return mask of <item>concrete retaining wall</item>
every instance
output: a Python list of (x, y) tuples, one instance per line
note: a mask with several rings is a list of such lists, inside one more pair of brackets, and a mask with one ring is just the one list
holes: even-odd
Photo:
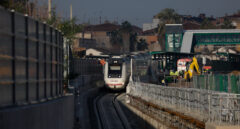
[(38, 104), (31, 105), (11, 108), (5, 109), (0, 110), (0, 129), (72, 129), (74, 125), (74, 96), (70, 95), (69, 96), (65, 96), (58, 99)]

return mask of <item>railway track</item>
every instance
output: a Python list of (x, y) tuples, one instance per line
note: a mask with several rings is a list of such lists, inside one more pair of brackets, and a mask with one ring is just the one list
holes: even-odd
[(94, 101), (94, 110), (97, 117), (97, 121), (98, 129), (131, 129), (131, 127), (128, 122), (117, 100), (115, 99), (121, 94), (106, 93), (108, 94), (102, 94), (96, 97), (96, 98)]

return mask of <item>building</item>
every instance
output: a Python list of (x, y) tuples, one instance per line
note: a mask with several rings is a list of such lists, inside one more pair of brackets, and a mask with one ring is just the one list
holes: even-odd
[(158, 36), (156, 35), (139, 35), (141, 36), (137, 36), (138, 41), (140, 41), (140, 39), (143, 39), (147, 42), (148, 46), (148, 50), (151, 51), (160, 51), (161, 49), (160, 45), (158, 41)]
[(158, 28), (159, 22), (160, 24), (160, 19), (154, 18), (152, 21), (152, 23), (144, 23), (143, 26), (143, 31), (151, 30), (157, 28)]
[(236, 27), (236, 29), (240, 29), (240, 12), (236, 13), (232, 15), (231, 15), (227, 16), (229, 15), (222, 17), (221, 17), (217, 19), (219, 25), (220, 23), (220, 25), (223, 24), (224, 20), (225, 19), (230, 19), (228, 20), (232, 21), (232, 25)]
[(140, 41), (140, 39), (143, 39), (147, 42), (148, 46), (148, 50), (151, 51), (160, 51), (161, 49), (158, 39), (158, 35), (157, 34), (156, 29), (152, 29), (150, 30), (144, 31), (142, 34), (142, 35), (137, 36), (137, 40)]
[[(74, 42), (73, 47), (73, 51), (76, 51), (74, 52), (79, 53), (79, 50), (83, 50), (78, 48), (80, 47), (85, 48), (93, 48), (111, 52), (116, 54), (124, 52), (129, 52), (130, 45), (129, 41), (130, 39), (129, 34), (125, 33), (127, 34), (122, 35), (123, 44), (122, 46), (116, 45), (118, 44), (114, 45), (111, 42), (111, 36), (117, 31), (121, 28), (121, 25), (114, 24), (110, 23), (103, 23), (105, 24), (92, 25), (86, 26), (83, 31), (75, 35), (76, 39)], [(142, 29), (136, 26), (132, 25), (132, 31), (138, 35), (142, 33)]]
[(181, 52), (185, 52), (188, 53), (192, 52), (205, 53), (227, 52), (228, 53), (240, 53), (240, 30), (238, 29), (212, 29), (208, 30), (186, 30), (184, 33), (181, 49)]
[[(117, 25), (109, 23), (103, 23), (105, 24), (93, 25), (87, 26), (84, 30), (84, 32), (80, 34), (85, 35), (89, 35), (89, 38), (86, 39), (90, 39), (95, 40), (94, 42), (96, 43), (96, 47), (100, 48), (111, 49), (112, 47), (112, 46), (110, 42), (110, 37), (112, 32), (116, 30), (120, 29), (120, 25)], [(81, 39), (80, 40), (80, 45), (81, 43), (84, 44), (85, 42), (85, 40)]]
[(91, 48), (87, 49), (86, 50), (86, 56), (99, 56), (103, 55), (103, 52), (99, 50)]
[(86, 26), (84, 29), (84, 31), (76, 34), (75, 37), (76, 38), (73, 44), (73, 52), (76, 53), (82, 53), (79, 51), (84, 51), (89, 48), (100, 49), (106, 51), (110, 51), (112, 50), (112, 46), (110, 42), (110, 38), (111, 34), (112, 31), (117, 30), (120, 28), (120, 25), (117, 25), (109, 23), (103, 23), (105, 24), (92, 25)]
[(187, 21), (183, 23), (183, 29), (186, 30), (199, 30), (201, 28), (201, 24), (193, 21)]
[(182, 24), (166, 24), (165, 40), (165, 50), (169, 52), (173, 52), (180, 51), (182, 43), (183, 35), (183, 28)]
[(170, 24), (166, 25), (166, 43), (165, 50), (171, 52), (195, 53), (215, 53), (219, 52), (230, 53), (240, 53), (240, 29), (217, 29), (197, 30), (184, 30), (181, 26), (181, 24), (175, 24), (169, 25)]
[(181, 16), (183, 23), (188, 23), (189, 22), (201, 24), (203, 21), (207, 19), (209, 21), (213, 23), (217, 20), (212, 16), (210, 17), (206, 17), (206, 15), (202, 13), (200, 14), (198, 15), (200, 16), (195, 17), (197, 16), (185, 15), (181, 15)]

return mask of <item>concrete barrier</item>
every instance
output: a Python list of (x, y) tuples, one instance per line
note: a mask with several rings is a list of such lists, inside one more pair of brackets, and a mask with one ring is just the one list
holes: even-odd
[(16, 107), (11, 108), (3, 109), (0, 110), (0, 129), (72, 129), (74, 125), (74, 97), (73, 95), (69, 95), (50, 101), (44, 102), (39, 104), (35, 104), (26, 106)]

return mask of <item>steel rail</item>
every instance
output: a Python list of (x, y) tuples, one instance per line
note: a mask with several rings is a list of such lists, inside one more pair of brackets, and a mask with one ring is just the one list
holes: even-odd
[[(103, 104), (104, 100), (108, 94), (102, 94), (98, 96), (94, 99), (94, 109), (98, 122), (98, 128), (101, 129), (111, 129), (113, 128), (109, 125), (115, 120), (112, 119), (111, 121), (106, 115), (106, 108), (104, 107), (105, 105)], [(120, 94), (118, 93), (119, 94), (114, 94), (114, 97), (112, 97), (110, 102), (112, 103), (114, 111), (112, 111), (112, 114), (117, 116), (120, 121), (118, 121), (119, 123), (119, 125), (123, 126), (117, 128), (127, 129), (131, 129), (131, 127), (128, 122), (118, 102), (116, 99)]]

